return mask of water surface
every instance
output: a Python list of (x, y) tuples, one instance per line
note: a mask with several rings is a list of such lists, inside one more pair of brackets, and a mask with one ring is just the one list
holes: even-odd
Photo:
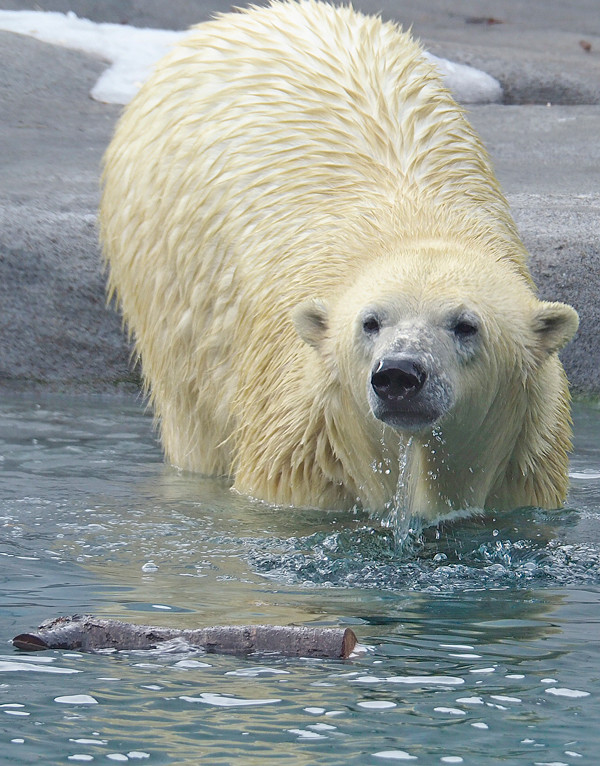
[[(56, 399), (5, 399), (0, 404), (0, 642), (0, 763), (138, 762), (152, 764), (380, 764), (410, 761), (419, 764), (597, 764), (600, 751), (598, 682), (600, 666), (600, 409), (579, 404), (575, 409), (575, 452), (571, 463), (572, 489), (566, 509), (552, 513), (531, 509), (484, 521), (476, 520), (430, 532), (398, 552), (392, 532), (362, 512), (289, 512), (233, 494), (225, 482), (182, 474), (163, 465), (148, 416), (139, 408), (119, 401)], [(351, 626), (370, 650), (348, 662), (206, 656), (175, 643), (153, 652), (49, 652), (32, 655), (13, 650), (10, 639), (52, 616), (82, 613), (177, 627), (196, 627), (224, 622)]]

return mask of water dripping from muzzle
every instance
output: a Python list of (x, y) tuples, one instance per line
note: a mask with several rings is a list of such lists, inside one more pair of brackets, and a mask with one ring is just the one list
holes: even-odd
[(413, 446), (413, 437), (410, 437), (399, 456), (399, 465), (398, 480), (395, 494), (387, 506), (387, 514), (382, 520), (382, 526), (392, 531), (396, 553), (400, 556), (414, 551), (419, 545), (423, 528), (421, 519), (413, 513), (413, 503), (410, 476)]

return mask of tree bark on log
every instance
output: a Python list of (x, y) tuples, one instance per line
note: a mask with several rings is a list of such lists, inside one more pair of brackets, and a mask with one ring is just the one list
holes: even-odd
[(286, 656), (344, 659), (348, 658), (356, 646), (357, 638), (352, 630), (305, 627), (253, 626), (217, 626), (193, 630), (181, 630), (128, 623), (107, 619), (98, 619), (91, 616), (75, 616), (59, 617), (42, 623), (36, 632), (20, 634), (13, 639), (13, 645), (18, 649), (32, 651), (51, 649), (62, 649), (93, 652), (102, 649), (133, 650), (152, 649), (169, 640), (180, 639), (192, 647), (202, 648), (207, 652), (240, 655), (255, 653), (275, 653)]

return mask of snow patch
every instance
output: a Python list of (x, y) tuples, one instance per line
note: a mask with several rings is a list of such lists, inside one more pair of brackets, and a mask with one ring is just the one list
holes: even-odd
[[(79, 18), (71, 11), (67, 13), (35, 11), (0, 11), (0, 29), (32, 37), (41, 41), (91, 54), (109, 62), (110, 66), (100, 77), (91, 91), (92, 98), (103, 103), (127, 104), (133, 97), (151, 73), (155, 64), (177, 43), (187, 36), (188, 32), (143, 28), (111, 23), (96, 23), (84, 18)], [(446, 60), (427, 53), (428, 59), (438, 68), (447, 85), (459, 102), (471, 104), (497, 102), (502, 99), (502, 89), (500, 83), (488, 74), (476, 68)]]
[(186, 32), (142, 28), (110, 23), (96, 23), (84, 18), (79, 18), (73, 13), (25, 11), (0, 11), (0, 29), (30, 36), (40, 41), (84, 52), (108, 61), (111, 65), (101, 76), (92, 89), (91, 95), (95, 100), (107, 103), (127, 104), (151, 73), (154, 64), (185, 36)]

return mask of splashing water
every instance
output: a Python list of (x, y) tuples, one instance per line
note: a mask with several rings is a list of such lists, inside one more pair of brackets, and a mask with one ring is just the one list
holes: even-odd
[(411, 474), (411, 467), (413, 460), (414, 440), (411, 435), (404, 448), (400, 453), (399, 460), (398, 480), (394, 496), (387, 506), (387, 512), (381, 521), (381, 526), (385, 529), (390, 529), (393, 536), (395, 551), (399, 557), (412, 551), (415, 545), (419, 542), (422, 530), (422, 521), (414, 514), (413, 509)]
[[(415, 461), (415, 439), (411, 436), (400, 454), (399, 461), (398, 481), (395, 493), (387, 508), (387, 513), (381, 521), (381, 527), (392, 530), (396, 551), (400, 557), (404, 554), (413, 553), (420, 548), (422, 542), (423, 520), (414, 507), (414, 484), (412, 480), (413, 468)], [(436, 427), (432, 431), (431, 439), (423, 446), (432, 456), (446, 443), (440, 428)], [(439, 468), (432, 468), (426, 473), (431, 488), (435, 487), (439, 477)], [(440, 459), (440, 466), (444, 467), (444, 460)]]

